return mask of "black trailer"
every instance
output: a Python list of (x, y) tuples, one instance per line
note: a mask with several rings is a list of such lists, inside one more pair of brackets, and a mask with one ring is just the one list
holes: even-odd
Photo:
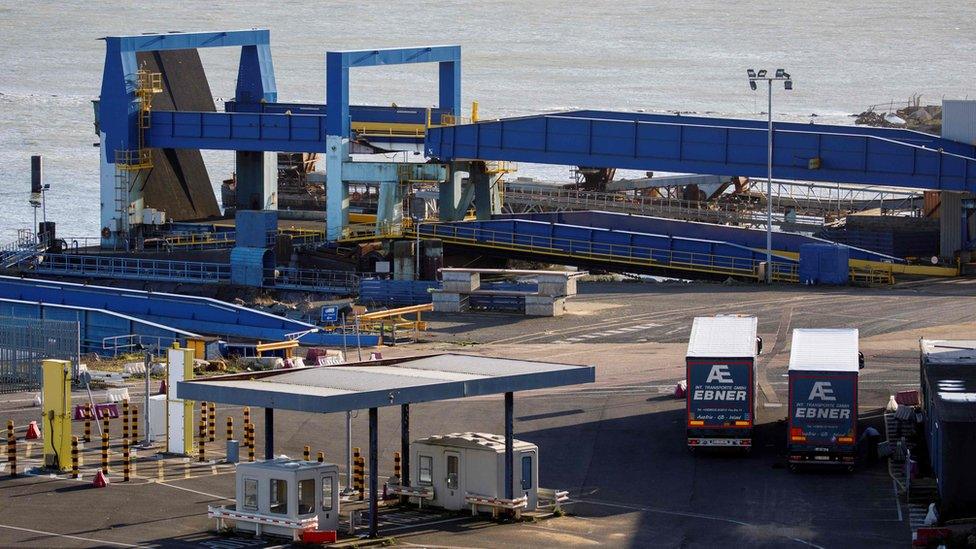
[(858, 398), (858, 375), (863, 363), (858, 347), (858, 329), (796, 329), (793, 333), (789, 370), (789, 420), (787, 440), (788, 458), (791, 470), (802, 464), (841, 465), (853, 471), (856, 461)]
[(920, 340), (920, 367), (925, 423), (925, 431), (931, 465), (937, 482), (940, 499), (939, 508), (941, 519), (966, 518), (976, 514), (976, 469), (973, 464), (976, 453), (976, 341)]
[(761, 341), (757, 336), (757, 318), (748, 316), (720, 315), (713, 317), (699, 317), (694, 319), (686, 357), (687, 392), (686, 398), (687, 443), (690, 448), (709, 447), (751, 449), (756, 397), (756, 357), (761, 350)]

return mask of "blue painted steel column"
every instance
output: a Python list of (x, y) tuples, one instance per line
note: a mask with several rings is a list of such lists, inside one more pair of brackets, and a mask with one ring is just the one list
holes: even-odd
[(274, 459), (274, 408), (265, 408), (264, 428), (265, 434), (265, 459), (268, 460)]
[(236, 188), (235, 205), (237, 211), (246, 210), (277, 210), (277, 153), (269, 152), (235, 151), (235, 160), (237, 184)]
[(378, 535), (378, 519), (377, 515), (378, 505), (377, 506), (378, 495), (378, 409), (374, 407), (369, 409), (369, 437), (370, 441), (369, 456), (369, 538), (376, 538)]
[(514, 397), (513, 392), (506, 392), (504, 396), (505, 420), (505, 498), (509, 500), (513, 499), (514, 465), (513, 453), (514, 439), (513, 429), (514, 417)]
[(242, 47), (237, 80), (235, 98), (236, 102), (241, 104), (254, 103), (277, 103), (277, 95), (276, 82), (269, 43)]
[(456, 117), (461, 115), (461, 65), (460, 60), (439, 63), (439, 104), (440, 108), (450, 110)]
[(350, 130), (349, 109), (349, 92), (348, 87), (349, 69), (347, 56), (340, 52), (327, 52), (326, 57), (326, 100), (327, 104), (326, 133), (326, 161), (327, 237), (330, 242), (341, 238), (343, 229), (348, 223), (348, 208), (349, 204), (348, 191), (344, 182), (342, 171), (342, 163), (348, 159), (348, 138)]
[(138, 70), (135, 51), (123, 50), (121, 37), (107, 37), (106, 42), (106, 51), (97, 117), (100, 146), (100, 225), (103, 233), (107, 228), (109, 236), (102, 238), (102, 247), (115, 247), (118, 243), (118, 232), (124, 228), (125, 222), (116, 206), (116, 172), (115, 159), (116, 151), (134, 149), (138, 139), (136, 114), (139, 107), (134, 95)]

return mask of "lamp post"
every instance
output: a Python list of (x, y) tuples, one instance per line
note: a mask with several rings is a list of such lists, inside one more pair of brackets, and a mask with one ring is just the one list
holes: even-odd
[(767, 232), (765, 277), (767, 285), (772, 282), (772, 180), (773, 146), (772, 97), (772, 87), (773, 81), (784, 81), (784, 90), (793, 90), (793, 85), (790, 74), (783, 69), (776, 69), (775, 75), (769, 77), (766, 69), (761, 69), (757, 71), (753, 69), (747, 69), (747, 73), (751, 90), (757, 90), (757, 81), (766, 81), (768, 92), (768, 107), (767, 112), (768, 116), (767, 167)]

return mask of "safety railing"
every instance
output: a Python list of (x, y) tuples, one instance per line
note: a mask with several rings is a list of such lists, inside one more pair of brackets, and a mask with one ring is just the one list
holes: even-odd
[[(417, 227), (421, 235), (434, 237), (449, 242), (563, 257), (567, 256), (606, 263), (630, 265), (753, 278), (759, 278), (762, 261), (757, 259), (707, 253), (655, 248), (613, 243), (606, 243), (546, 236), (537, 236), (506, 231), (442, 224), (428, 224)], [(771, 278), (776, 281), (793, 282), (798, 280), (797, 266), (794, 262), (773, 260)]]
[(104, 337), (102, 340), (102, 350), (112, 352), (113, 356), (117, 356), (121, 353), (124, 354), (136, 351), (151, 350), (158, 352), (169, 347), (176, 339), (172, 337), (158, 336), (149, 336), (137, 334), (127, 334), (123, 335)]
[(211, 283), (230, 281), (230, 268), (228, 264), (202, 262), (147, 259), (139, 259), (120, 257), (65, 254), (44, 254), (35, 265), (34, 270), (39, 273), (72, 276), (86, 276), (104, 278), (182, 282)]
[(889, 264), (885, 265), (858, 267), (850, 267), (849, 272), (849, 277), (851, 282), (873, 285), (886, 285), (894, 283), (893, 266)]
[(365, 240), (381, 238), (394, 238), (404, 236), (403, 225), (399, 223), (384, 223), (378, 225), (374, 223), (362, 223), (360, 224), (350, 224), (345, 227), (343, 231), (341, 240), (348, 241)]
[[(568, 209), (616, 211), (692, 220), (758, 224), (765, 225), (766, 213), (750, 211), (732, 204), (708, 203), (669, 198), (636, 196), (619, 193), (588, 191), (531, 185), (507, 184), (505, 190), (505, 203), (516, 204), (541, 205), (553, 210), (561, 207)], [(810, 216), (796, 216), (796, 223), (823, 225), (824, 221), (822, 217)], [(776, 212), (773, 217), (775, 223), (783, 223), (785, 218), (784, 214)]]
[(232, 231), (224, 231), (222, 232), (201, 232), (169, 234), (163, 237), (147, 239), (144, 244), (148, 248), (168, 250), (182, 249), (186, 250), (213, 249), (231, 247), (235, 244), (236, 233)]
[(332, 293), (357, 293), (359, 289), (360, 276), (353, 272), (312, 269), (279, 268), (266, 272), (266, 280), (273, 280), (273, 287), (283, 289), (290, 289), (316, 291), (320, 291)]

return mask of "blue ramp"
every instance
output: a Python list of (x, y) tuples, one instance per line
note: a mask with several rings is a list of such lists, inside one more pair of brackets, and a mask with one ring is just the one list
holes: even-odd
[[(766, 231), (746, 228), (613, 212), (593, 211), (572, 211), (570, 212), (551, 212), (520, 214), (510, 214), (498, 216), (507, 219), (517, 219), (576, 225), (613, 230), (661, 234), (676, 237), (720, 241), (749, 248), (765, 250), (766, 244)], [(802, 245), (811, 243), (828, 244), (836, 244), (828, 240), (793, 233), (773, 232), (773, 249), (779, 251), (799, 253)], [(903, 259), (860, 248), (837, 244), (849, 249), (851, 259), (883, 262), (904, 263)]]
[[(750, 278), (759, 278), (759, 264), (765, 260), (765, 252), (734, 243), (695, 238), (521, 219), (495, 219), (488, 221), (458, 222), (420, 225), (418, 229), (422, 235), (437, 238), (451, 244), (491, 249), (504, 254), (519, 253), (534, 259), (581, 265), (601, 265), (612, 269), (634, 272), (646, 271), (667, 273), (672, 276), (694, 275), (708, 277), (736, 276)], [(794, 281), (797, 275), (795, 259), (773, 254), (773, 276), (779, 280)]]
[[(186, 338), (200, 337), (194, 333), (142, 320), (129, 316), (104, 310), (82, 307), (7, 299), (0, 299), (0, 315), (17, 317), (79, 322), (80, 352), (113, 355), (112, 342), (105, 339), (122, 338), (134, 335), (143, 341), (147, 340), (165, 347), (175, 341), (183, 343)], [(121, 343), (126, 344), (131, 340), (123, 339)]]
[[(88, 285), (39, 279), (25, 279), (2, 276), (0, 280), (0, 299), (5, 299), (103, 310), (193, 333), (251, 340), (276, 341), (287, 339), (288, 335), (309, 332), (298, 339), (304, 345), (334, 346), (343, 344), (343, 335), (321, 332), (313, 325), (209, 298)], [(360, 335), (359, 340), (364, 347), (378, 345), (378, 335)], [(345, 345), (357, 345), (356, 335), (345, 335)]]

